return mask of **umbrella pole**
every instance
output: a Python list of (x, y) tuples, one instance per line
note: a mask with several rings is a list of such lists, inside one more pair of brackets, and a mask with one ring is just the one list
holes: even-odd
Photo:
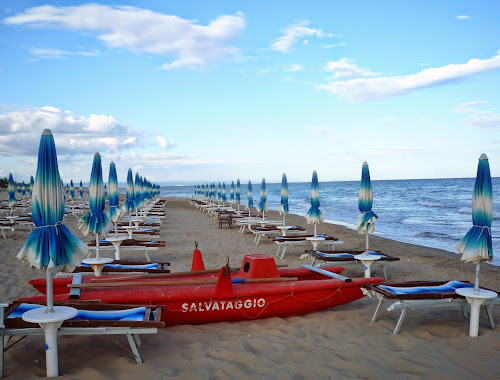
[(479, 286), (480, 268), (480, 260), (479, 260), (476, 265), (476, 272), (474, 286), (474, 293), (477, 294), (479, 293)]
[(116, 238), (118, 234), (117, 229), (117, 222), (115, 219), (114, 223), (115, 235)]
[(96, 233), (96, 259), (97, 261), (100, 260), (99, 245), (100, 241), (99, 243), (99, 233)]
[(284, 213), (283, 216), (283, 226), (286, 226), (286, 221), (285, 223), (286, 217), (286, 213)]
[(51, 271), (47, 270), (46, 273), (46, 286), (47, 304), (46, 313), (54, 313), (53, 300), (53, 275)]
[(369, 235), (367, 232), (366, 237), (366, 251), (369, 251)]
[(317, 234), (317, 223), (314, 223), (314, 235), (316, 238)]

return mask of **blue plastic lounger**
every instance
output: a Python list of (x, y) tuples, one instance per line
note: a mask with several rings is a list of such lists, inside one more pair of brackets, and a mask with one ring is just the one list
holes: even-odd
[[(138, 334), (152, 334), (157, 333), (157, 329), (165, 326), (164, 322), (161, 322), (161, 307), (151, 306), (138, 307), (127, 305), (112, 305), (99, 302), (66, 302), (57, 304), (78, 308), (78, 313), (76, 317), (64, 322), (58, 331), (58, 335), (126, 335), (132, 352), (137, 363), (143, 363), (143, 358), (140, 350), (141, 342)], [(38, 324), (26, 322), (20, 318), (24, 312), (33, 308), (44, 307), (46, 305), (32, 304), (17, 301), (10, 305), (0, 303), (1, 315), (0, 326), (4, 325), (3, 333), (4, 337), (0, 359), (0, 364), (3, 364), (3, 352), (19, 341), (18, 340), (9, 345), (10, 338), (14, 336), (22, 337), (33, 335), (44, 335), (43, 331)]]
[[(470, 305), (465, 298), (457, 294), (455, 290), (459, 288), (473, 288), (473, 285), (465, 281), (433, 281), (429, 282), (415, 281), (410, 282), (386, 284), (366, 285), (362, 288), (363, 292), (370, 297), (378, 299), (378, 305), (372, 318), (372, 322), (376, 322), (383, 302), (388, 301), (392, 303), (387, 309), (387, 311), (401, 310), (401, 314), (392, 334), (397, 334), (400, 329), (408, 310), (414, 310), (418, 308), (431, 307), (460, 307), (465, 318), (468, 318), (467, 309)], [(494, 299), (486, 301), (482, 306), (486, 312), (489, 322), (487, 326), (493, 329), (495, 326), (491, 310), (494, 305), (500, 304), (500, 296)]]
[[(344, 265), (350, 263), (359, 263), (359, 261), (354, 257), (363, 253), (366, 251), (344, 251), (306, 250), (304, 255), (300, 258), (310, 257), (312, 261), (312, 265), (317, 265), (318, 260), (324, 263), (331, 262), (337, 263), (341, 262)], [(374, 261), (373, 266), (382, 268), (384, 279), (387, 280), (388, 278), (386, 269), (386, 265), (390, 262), (399, 261), (399, 258), (393, 257), (379, 251), (369, 251), (369, 255), (377, 255), (381, 257), (378, 261)]]

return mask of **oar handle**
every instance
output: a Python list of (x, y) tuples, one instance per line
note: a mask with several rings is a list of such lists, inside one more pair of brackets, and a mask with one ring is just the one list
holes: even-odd
[[(110, 282), (100, 283), (96, 282), (92, 283), (76, 284), (68, 284), (67, 287), (74, 288), (108, 287), (124, 287), (128, 286), (132, 287), (137, 286), (164, 286), (187, 285), (197, 285), (216, 284), (218, 279), (207, 279), (205, 280), (189, 280), (167, 281), (146, 281), (142, 282), (138, 281)], [(298, 277), (285, 277), (281, 278), (267, 278), (245, 279), (245, 283), (268, 283), (275, 282), (298, 281)], [(235, 279), (237, 283), (242, 283), (241, 279)]]

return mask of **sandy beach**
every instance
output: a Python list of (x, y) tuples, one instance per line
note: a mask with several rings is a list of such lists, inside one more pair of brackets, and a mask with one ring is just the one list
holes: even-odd
[[(336, 379), (343, 378), (388, 379), (446, 378), (461, 379), (496, 379), (500, 371), (498, 352), (500, 330), (480, 326), (479, 338), (468, 337), (469, 320), (463, 318), (460, 309), (422, 309), (409, 312), (399, 335), (390, 334), (399, 316), (398, 312), (382, 312), (377, 323), (372, 323), (371, 318), (376, 306), (376, 300), (366, 297), (352, 303), (321, 312), (295, 317), (194, 326), (184, 325), (166, 328), (153, 335), (142, 337), (144, 364), (136, 364), (124, 336), (60, 337), (59, 342), (59, 369), (61, 378), (76, 379), (167, 379)], [(238, 234), (238, 228), (219, 228), (215, 219), (191, 206), (187, 199), (169, 198), (159, 240), (166, 240), (166, 248), (149, 253), (152, 260), (171, 262), (171, 271), (190, 270), (194, 242), (198, 240), (206, 268), (221, 268), (229, 256), (230, 266), (239, 266), (245, 254), (260, 253), (275, 257), (276, 245), (264, 239), (255, 246), (252, 233)], [(429, 280), (473, 280), (475, 268), (472, 264), (461, 263), (457, 254), (371, 236), (370, 247), (401, 259), (387, 266), (390, 281)], [(0, 264), (0, 302), (11, 302), (20, 297), (39, 294), (27, 284), (29, 279), (43, 277), (44, 273), (30, 269), (17, 260), (16, 256), (29, 234), (29, 229), (16, 229), (7, 239), (0, 238), (2, 257)], [(41, 378), (45, 376), (45, 358), (43, 338), (30, 336), (5, 352), (4, 377), (12, 379)], [(337, 237), (344, 242), (342, 249), (364, 249), (364, 237), (345, 227), (323, 223), (318, 226), (318, 232)], [(481, 286), (500, 291), (500, 273), (497, 267), (485, 264), (481, 268)], [(291, 267), (310, 263), (309, 259), (300, 260), (303, 247), (291, 247), (283, 260), (275, 260)], [(287, 215), (287, 224), (300, 225), (311, 231), (303, 216)], [(78, 230), (76, 217), (68, 217), (65, 223), (75, 235), (87, 241)], [(362, 265), (348, 265), (345, 274), (354, 277), (363, 277)], [(124, 252), (121, 258), (144, 260), (144, 254)], [(265, 215), (273, 219), (281, 218), (276, 210)], [(497, 308), (492, 311), (498, 325), (498, 312)], [(373, 275), (383, 275), (375, 269)]]

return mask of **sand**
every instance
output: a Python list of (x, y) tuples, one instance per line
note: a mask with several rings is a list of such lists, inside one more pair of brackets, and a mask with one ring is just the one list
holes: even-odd
[[(143, 335), (142, 340), (143, 364), (136, 364), (124, 336), (60, 337), (59, 342), (59, 370), (61, 378), (76, 379), (163, 379), (322, 379), (361, 378), (366, 379), (471, 378), (494, 379), (500, 372), (498, 353), (500, 332), (480, 325), (478, 338), (468, 337), (469, 321), (463, 318), (459, 309), (422, 309), (409, 312), (399, 335), (389, 333), (395, 326), (399, 313), (382, 311), (378, 323), (372, 323), (371, 318), (376, 306), (375, 300), (366, 297), (352, 303), (321, 312), (296, 317), (191, 326), (186, 325), (164, 328), (155, 335)], [(229, 256), (231, 266), (239, 266), (245, 253), (262, 253), (275, 257), (276, 246), (265, 239), (256, 247), (251, 233), (238, 234), (237, 229), (219, 228), (216, 220), (190, 206), (187, 199), (168, 198), (167, 215), (161, 229), (161, 240), (166, 240), (166, 248), (149, 253), (152, 260), (171, 262), (171, 271), (190, 270), (194, 241), (198, 241), (207, 268), (221, 268)], [(387, 266), (390, 281), (426, 280), (473, 280), (475, 267), (471, 264), (460, 263), (458, 254), (394, 241), (371, 235), (370, 247), (401, 259)], [(10, 302), (22, 296), (38, 295), (26, 281), (45, 275), (24, 265), (15, 258), (30, 231), (18, 229), (6, 239), (0, 239), (2, 259), (0, 263), (0, 302)], [(4, 376), (13, 380), (45, 377), (45, 358), (43, 338), (31, 336), (16, 344), (5, 353)], [(344, 240), (343, 249), (364, 249), (364, 237), (345, 227), (321, 223), (317, 233), (326, 233)], [(500, 291), (500, 272), (498, 267), (482, 264), (481, 285)], [(310, 259), (300, 260), (303, 247), (290, 247), (284, 259), (276, 262), (296, 266), (310, 263)], [(313, 231), (302, 216), (287, 215), (287, 224), (301, 225)], [(357, 277), (363, 276), (363, 266), (349, 265), (345, 274)], [(75, 217), (69, 217), (65, 223), (73, 233), (86, 241), (77, 230)], [(122, 258), (144, 260), (144, 254), (123, 252)], [(268, 218), (280, 218), (276, 211), (269, 211)], [(498, 307), (492, 311), (498, 324)], [(373, 275), (383, 275), (375, 269)]]

